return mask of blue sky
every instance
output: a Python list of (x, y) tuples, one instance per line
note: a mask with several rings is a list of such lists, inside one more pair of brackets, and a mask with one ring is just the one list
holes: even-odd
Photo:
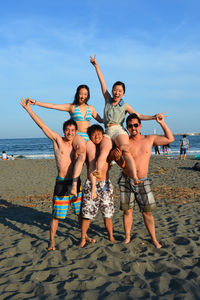
[[(4, 1), (0, 0), (1, 7), (0, 12), (0, 99), (1, 103), (0, 118), (0, 138), (43, 137), (42, 133), (19, 104), (20, 97), (31, 97), (38, 100), (56, 103), (72, 102), (77, 86), (83, 83), (89, 85), (91, 93), (90, 104), (94, 105), (99, 114), (103, 114), (104, 102), (94, 68), (89, 62), (90, 55), (97, 54), (97, 59), (104, 75), (109, 91), (116, 80), (120, 80), (126, 83), (126, 94), (124, 99), (138, 112), (144, 114), (154, 114), (158, 112), (167, 112), (168, 116), (166, 121), (174, 133), (181, 132), (200, 132), (199, 118), (200, 108), (200, 20), (199, 16), (200, 6), (199, 0), (126, 0), (122, 1), (114, 0), (89, 1), (79, 0), (74, 1), (62, 0), (37, 0), (21, 1), (10, 0)], [(61, 133), (62, 123), (69, 117), (68, 113), (34, 107), (35, 112), (40, 116), (51, 129)], [(155, 127), (157, 132), (161, 132), (155, 121), (143, 122), (143, 133), (152, 133)]]

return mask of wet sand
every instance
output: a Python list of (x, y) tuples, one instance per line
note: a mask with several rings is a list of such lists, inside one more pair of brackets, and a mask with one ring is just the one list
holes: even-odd
[[(80, 231), (76, 217), (70, 212), (66, 220), (60, 222), (55, 241), (58, 250), (51, 252), (47, 251), (49, 236), (49, 225), (51, 218), (52, 195), (56, 174), (55, 160), (28, 160), (0, 161), (0, 228), (1, 232), (0, 251), (0, 299), (124, 299), (199, 299), (200, 289), (200, 212), (199, 204), (200, 198), (200, 172), (191, 170), (196, 161), (191, 157), (185, 161), (181, 161), (176, 158), (158, 157), (152, 157), (148, 176), (153, 180), (153, 189), (157, 204), (157, 210), (154, 214), (156, 225), (157, 238), (163, 245), (163, 249), (157, 249), (152, 245), (148, 234), (144, 226), (142, 218), (137, 206), (135, 207), (131, 241), (128, 245), (123, 244), (124, 235), (122, 220), (122, 213), (119, 209), (119, 193), (117, 181), (121, 170), (114, 164), (110, 176), (115, 188), (115, 214), (113, 219), (116, 244), (111, 244), (107, 237), (101, 214), (92, 223), (88, 234), (97, 240), (96, 244), (88, 245), (81, 250), (77, 246), (80, 240)], [(85, 181), (85, 167), (81, 179)]]

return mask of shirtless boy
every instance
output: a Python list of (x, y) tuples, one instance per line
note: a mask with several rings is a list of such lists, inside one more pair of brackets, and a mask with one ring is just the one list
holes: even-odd
[(152, 135), (143, 135), (140, 133), (142, 126), (141, 121), (136, 114), (132, 114), (127, 117), (126, 125), (130, 135), (129, 142), (130, 152), (135, 161), (138, 177), (143, 182), (136, 186), (132, 178), (131, 178), (127, 167), (124, 168), (119, 181), (120, 193), (120, 209), (124, 211), (123, 220), (125, 232), (125, 242), (126, 244), (130, 242), (130, 236), (133, 219), (132, 214), (135, 200), (138, 204), (144, 220), (144, 223), (151, 237), (152, 241), (156, 248), (161, 248), (161, 244), (156, 239), (154, 218), (152, 212), (156, 207), (155, 199), (151, 190), (151, 182), (148, 178), (148, 173), (149, 163), (153, 146), (159, 146), (168, 144), (174, 141), (173, 134), (164, 121), (163, 113), (156, 116), (156, 120), (162, 128), (164, 132), (164, 136)]
[(78, 190), (77, 196), (71, 195), (69, 193), (71, 189), (72, 185), (72, 177), (74, 164), (78, 154), (78, 149), (75, 151), (72, 144), (74, 137), (75, 139), (77, 127), (76, 122), (70, 119), (63, 124), (64, 137), (62, 137), (57, 133), (52, 130), (44, 123), (40, 117), (38, 117), (32, 109), (29, 102), (22, 98), (20, 103), (34, 121), (41, 129), (44, 133), (53, 143), (54, 152), (58, 173), (54, 190), (53, 201), (53, 205), (52, 218), (50, 226), (50, 244), (48, 250), (55, 250), (55, 243), (54, 238), (57, 230), (59, 219), (65, 219), (67, 215), (69, 203), (72, 208), (77, 216), (78, 216), (79, 224), (81, 223), (81, 217), (80, 213), (82, 194), (82, 190), (80, 178), (77, 178), (78, 186), (77, 192)]
[[(108, 159), (105, 164), (102, 172), (101, 177), (96, 180), (96, 191), (97, 197), (94, 199), (92, 199), (91, 188), (92, 187), (91, 183), (89, 169), (88, 165), (88, 178), (85, 183), (83, 191), (82, 208), (82, 220), (81, 241), (79, 246), (80, 248), (84, 247), (86, 243), (87, 231), (89, 227), (91, 220), (95, 218), (100, 208), (100, 210), (104, 219), (104, 223), (108, 233), (109, 240), (114, 243), (112, 217), (114, 213), (113, 188), (112, 184), (109, 178), (109, 168), (111, 160)], [(100, 154), (100, 144), (103, 138), (103, 128), (99, 125), (93, 125), (88, 128), (88, 134), (93, 143), (96, 145), (96, 149), (95, 162)], [(95, 240), (92, 241), (95, 242)]]

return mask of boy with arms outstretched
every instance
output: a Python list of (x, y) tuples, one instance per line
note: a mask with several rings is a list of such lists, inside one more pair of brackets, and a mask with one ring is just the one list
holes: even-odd
[[(50, 226), (50, 244), (48, 250), (56, 250), (54, 238), (57, 230), (59, 219), (66, 219), (69, 204), (73, 209), (75, 214), (78, 216), (79, 224), (81, 223), (81, 214), (80, 214), (82, 194), (82, 190), (80, 178), (77, 178), (77, 196), (71, 195), (70, 194), (71, 189), (73, 181), (73, 170), (75, 162), (79, 154), (79, 149), (74, 150), (73, 145), (73, 141), (76, 135), (77, 127), (76, 122), (70, 119), (63, 124), (64, 137), (62, 137), (57, 133), (49, 128), (43, 121), (40, 117), (35, 114), (31, 107), (30, 102), (22, 98), (20, 103), (34, 121), (41, 129), (47, 137), (51, 140), (53, 144), (54, 152), (58, 173), (54, 190), (53, 201), (53, 205), (52, 218)], [(86, 235), (86, 239), (89, 243), (91, 241)]]

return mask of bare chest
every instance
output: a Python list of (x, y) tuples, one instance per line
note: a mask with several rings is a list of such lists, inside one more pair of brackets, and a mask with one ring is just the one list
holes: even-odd
[(152, 148), (152, 146), (147, 140), (143, 139), (140, 141), (130, 141), (130, 150), (132, 157), (136, 159), (140, 159), (148, 157), (150, 157)]
[(61, 142), (57, 148), (55, 149), (55, 153), (57, 158), (59, 161), (72, 162), (75, 160), (75, 152), (72, 145), (68, 145), (64, 143), (66, 142)]

